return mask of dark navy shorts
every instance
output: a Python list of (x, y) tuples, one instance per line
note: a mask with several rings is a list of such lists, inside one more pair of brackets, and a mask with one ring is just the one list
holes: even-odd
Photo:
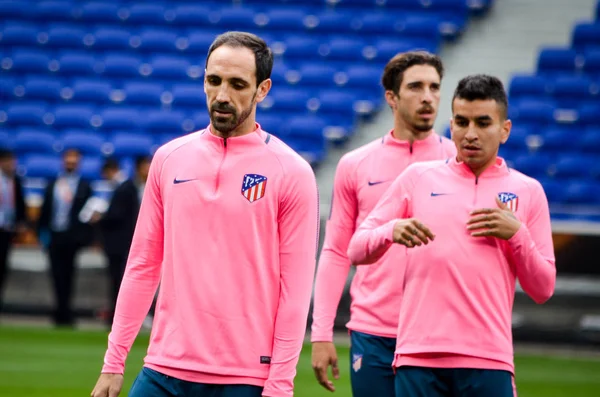
[(408, 366), (396, 367), (395, 387), (397, 397), (515, 397), (515, 392), (512, 373), (501, 370), (471, 369), (465, 368), (431, 368)]
[(226, 397), (261, 397), (263, 388), (251, 385), (224, 385), (197, 383), (182, 380), (168, 376), (151, 369), (144, 367), (136, 378), (128, 395), (130, 397)]
[(395, 351), (396, 339), (376, 336), (358, 332), (351, 331), (350, 366), (350, 373), (352, 392), (354, 397), (394, 397), (394, 372), (392, 366)]

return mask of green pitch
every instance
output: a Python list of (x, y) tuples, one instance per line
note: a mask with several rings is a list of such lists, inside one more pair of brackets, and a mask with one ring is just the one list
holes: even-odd
[[(3, 327), (0, 331), (0, 396), (15, 397), (74, 397), (89, 396), (100, 369), (106, 344), (106, 334), (102, 332)], [(600, 397), (600, 360), (568, 359), (558, 357), (518, 356), (516, 362), (519, 397)], [(296, 382), (295, 397), (350, 396), (348, 369), (348, 348), (340, 348), (339, 353), (342, 360), (342, 377), (336, 382), (337, 392), (332, 394), (321, 388), (314, 379), (310, 362), (310, 346), (305, 346), (300, 360)], [(141, 335), (134, 346), (128, 360), (125, 381), (125, 389), (120, 396), (126, 396), (129, 388), (142, 364), (142, 360), (148, 341), (148, 335)]]

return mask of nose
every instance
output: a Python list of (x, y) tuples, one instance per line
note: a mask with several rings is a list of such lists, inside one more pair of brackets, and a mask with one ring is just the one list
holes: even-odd
[(465, 135), (465, 139), (470, 142), (472, 142), (478, 139), (478, 135), (475, 127), (473, 123), (470, 123), (467, 129), (467, 131)]
[(226, 84), (221, 84), (219, 87), (217, 94), (216, 101), (223, 103), (228, 103), (230, 100), (229, 90)]
[(433, 93), (430, 88), (425, 88), (423, 92), (422, 103), (432, 104), (434, 97)]

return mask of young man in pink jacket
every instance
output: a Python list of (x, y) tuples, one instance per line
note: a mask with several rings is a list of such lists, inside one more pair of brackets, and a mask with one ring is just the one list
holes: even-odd
[[(335, 176), (332, 206), (316, 277), (311, 341), (313, 365), (317, 379), (328, 390), (335, 390), (333, 382), (327, 378), (328, 366), (332, 367), (334, 378), (338, 376), (337, 355), (333, 340), (333, 327), (338, 305), (350, 270), (350, 262), (346, 253), (351, 238), (356, 228), (365, 218), (391, 183), (406, 167), (415, 162), (448, 158), (456, 155), (455, 146), (451, 141), (436, 134), (432, 129), (438, 109), (443, 68), (442, 61), (438, 56), (425, 52), (409, 52), (396, 55), (388, 63), (383, 72), (382, 80), (386, 100), (394, 115), (394, 127), (382, 137), (345, 155), (340, 161)], [(351, 285), (351, 317), (347, 326), (351, 332), (351, 364), (350, 373), (352, 389), (354, 397), (369, 396), (394, 397), (394, 376), (391, 365), (394, 357), (397, 316), (400, 299), (394, 279), (404, 272), (400, 263), (405, 252), (398, 247), (378, 261), (375, 266), (358, 268)]]
[(216, 38), (208, 52), (204, 83), (211, 122), (207, 128), (167, 143), (157, 151), (152, 161), (129, 257), (120, 291), (101, 376), (92, 393), (93, 397), (116, 397), (122, 386), (125, 360), (160, 285), (150, 343), (144, 365), (129, 394), (134, 397), (200, 396), (229, 397), (289, 397), (293, 395), (293, 382), (305, 332), (314, 274), (318, 234), (318, 198), (316, 181), (310, 165), (278, 139), (263, 131), (255, 121), (256, 104), (265, 98), (271, 86), (272, 53), (263, 40), (254, 35), (241, 32), (228, 32)]
[(516, 279), (535, 302), (543, 303), (553, 295), (556, 273), (548, 203), (540, 182), (507, 167), (505, 161), (497, 156), (499, 146), (509, 138), (511, 123), (507, 118), (507, 99), (503, 85), (496, 77), (475, 74), (459, 81), (453, 99), (452, 137), (459, 153), (453, 159), (412, 165), (398, 177), (354, 235), (347, 253), (354, 264), (373, 264), (393, 246), (409, 251), (407, 264), (396, 262), (407, 270), (395, 279), (398, 293), (402, 294), (394, 366), (396, 373), (395, 383), (397, 396), (416, 397), (450, 396), (455, 397), (509, 397), (515, 394), (511, 318)]

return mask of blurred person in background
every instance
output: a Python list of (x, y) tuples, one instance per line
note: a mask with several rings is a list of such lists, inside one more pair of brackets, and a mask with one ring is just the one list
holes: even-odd
[(111, 326), (119, 288), (123, 275), (131, 243), (133, 236), (139, 208), (138, 191), (133, 180), (125, 175), (120, 169), (117, 159), (108, 158), (102, 168), (102, 176), (111, 186), (111, 193), (106, 211), (102, 213), (96, 212), (92, 215), (90, 223), (98, 225), (100, 233), (103, 249), (108, 261), (110, 280), (110, 307), (106, 322)]
[(25, 203), (21, 179), (15, 172), (16, 168), (16, 160), (14, 155), (9, 149), (0, 149), (0, 312), (2, 311), (3, 305), (3, 295), (4, 287), (8, 270), (8, 255), (15, 235), (24, 231), (25, 227), (26, 219)]
[(141, 156), (136, 158), (135, 163), (135, 175), (134, 180), (138, 193), (139, 201), (141, 201), (145, 187), (149, 172), (151, 162), (152, 158), (149, 156)]
[(83, 222), (79, 219), (79, 213), (92, 194), (92, 190), (89, 182), (81, 178), (79, 171), (81, 156), (79, 151), (70, 147), (63, 153), (63, 170), (56, 179), (49, 182), (46, 188), (37, 227), (38, 237), (43, 246), (48, 249), (56, 308), (53, 317), (56, 326), (73, 326), (75, 322), (75, 317), (72, 307), (72, 300), (75, 269), (75, 257), (80, 250), (91, 243), (93, 238), (93, 229), (91, 225)]
[[(427, 52), (416, 51), (397, 54), (387, 63), (382, 76), (382, 84), (385, 90), (385, 98), (394, 115), (394, 126), (381, 138), (348, 153), (340, 161), (336, 170), (332, 203), (323, 246), (316, 277), (312, 330), (312, 363), (317, 379), (322, 386), (331, 391), (335, 390), (333, 382), (328, 379), (328, 368), (331, 367), (335, 380), (339, 375), (337, 352), (333, 340), (333, 331), (337, 308), (349, 274), (351, 264), (346, 253), (352, 235), (396, 177), (413, 162), (444, 159), (454, 156), (456, 152), (453, 142), (436, 134), (433, 129), (439, 105), (443, 66), (440, 57)], [(359, 267), (351, 284), (351, 317), (347, 326), (351, 336), (351, 361), (350, 376), (353, 395), (357, 397), (369, 396), (394, 397), (394, 375), (392, 365), (394, 354), (400, 297), (395, 280), (402, 278), (405, 250), (397, 247), (372, 267)]]

